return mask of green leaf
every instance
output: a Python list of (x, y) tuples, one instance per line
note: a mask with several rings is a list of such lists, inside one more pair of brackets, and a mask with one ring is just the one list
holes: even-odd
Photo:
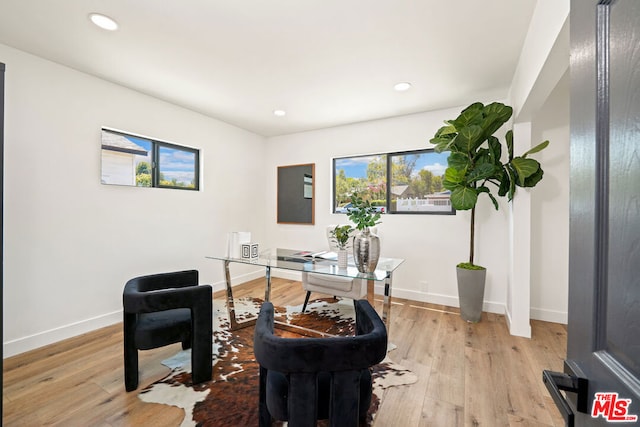
[(506, 105), (498, 102), (493, 103), (489, 104), (484, 107), (484, 115), (490, 115), (495, 114), (502, 123), (506, 123), (512, 115), (513, 111), (512, 107)]
[(500, 197), (504, 197), (508, 192), (510, 188), (511, 184), (511, 182), (510, 175), (508, 174), (503, 166), (499, 175), (498, 176), (500, 183), (498, 194)]
[(494, 159), (494, 163), (496, 163), (500, 162), (502, 150), (502, 146), (497, 138), (493, 136), (488, 137), (488, 142), (489, 150), (493, 159)]
[(477, 102), (472, 104), (463, 110), (456, 120), (451, 123), (458, 129), (474, 124), (478, 124), (482, 119), (482, 114), (484, 106), (481, 102)]
[(499, 206), (497, 201), (495, 197), (489, 192), (487, 194), (491, 200), (496, 210), (499, 210)]
[(505, 137), (508, 151), (508, 160), (509, 162), (513, 159), (514, 155), (514, 149), (513, 134), (512, 130), (510, 130), (506, 133)]
[(454, 145), (464, 152), (469, 152), (473, 150), (474, 145), (481, 136), (482, 134), (482, 130), (480, 126), (476, 125), (471, 125), (460, 129)]
[(449, 123), (448, 124), (448, 125), (441, 128), (440, 128), (439, 132), (438, 132), (440, 136), (445, 136), (457, 133), (457, 130), (455, 126)]
[(496, 132), (502, 125), (508, 121), (512, 114), (512, 108), (501, 103), (492, 103), (485, 106), (483, 111), (484, 117), (482, 124), (484, 139)]
[(544, 172), (543, 172), (542, 168), (539, 168), (537, 172), (528, 177), (524, 180), (524, 187), (534, 187), (538, 182), (542, 180)]
[(447, 189), (448, 190), (453, 191), (462, 186), (460, 183), (449, 181), (445, 179), (442, 183), (443, 188)]
[(522, 157), (526, 159), (527, 155), (536, 153), (541, 151), (546, 148), (549, 144), (548, 140), (545, 141), (532, 148), (523, 154)]
[(451, 202), (454, 209), (459, 210), (467, 210), (472, 209), (476, 205), (477, 199), (477, 194), (475, 189), (468, 187), (463, 187), (461, 186), (452, 191), (451, 196)]
[(454, 168), (450, 167), (448, 167), (445, 171), (445, 176), (444, 174), (445, 181), (448, 181), (452, 183), (459, 184), (463, 182), (464, 180), (464, 171), (460, 171)]
[(508, 178), (509, 176), (509, 186), (507, 194), (508, 200), (510, 201), (512, 200), (515, 193), (516, 187), (517, 175), (513, 169), (512, 168), (511, 164), (510, 163), (506, 165), (505, 170), (507, 173)]
[(467, 176), (467, 182), (475, 182), (486, 179), (490, 177), (494, 174), (494, 165), (486, 163), (485, 164), (479, 165), (471, 171)]
[(430, 143), (435, 144), (434, 151), (438, 153), (446, 152), (451, 150), (451, 146), (455, 140), (454, 138), (450, 139), (446, 138), (434, 138), (430, 140)]
[(533, 159), (527, 159), (520, 157), (515, 157), (510, 163), (516, 173), (518, 177), (517, 184), (522, 187), (526, 178), (536, 173), (540, 166), (539, 162)]
[(459, 171), (463, 171), (471, 164), (467, 156), (461, 153), (457, 152), (452, 152), (448, 158), (448, 166), (455, 169)]
[(496, 199), (491, 192), (489, 188), (485, 186), (481, 186), (476, 189), (479, 195), (481, 193), (487, 194), (487, 195), (491, 200), (496, 210), (498, 210), (499, 206)]

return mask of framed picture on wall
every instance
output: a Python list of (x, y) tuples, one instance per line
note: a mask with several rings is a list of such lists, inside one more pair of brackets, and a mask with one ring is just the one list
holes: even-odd
[(288, 224), (306, 224), (313, 225), (315, 217), (314, 213), (315, 207), (314, 184), (315, 164), (305, 164), (281, 166), (277, 167), (277, 223)]

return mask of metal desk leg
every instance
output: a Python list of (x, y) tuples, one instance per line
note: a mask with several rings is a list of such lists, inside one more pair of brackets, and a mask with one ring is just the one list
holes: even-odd
[[(389, 332), (390, 322), (391, 300), (392, 273), (388, 273), (388, 275), (384, 282), (384, 296), (382, 312), (382, 319), (387, 329), (387, 333)], [(367, 280), (367, 299), (370, 304), (374, 307), (374, 293), (375, 280)]]
[(383, 310), (383, 314), (382, 319), (385, 324), (387, 328), (387, 333), (388, 335), (390, 326), (391, 304), (391, 299), (392, 277), (392, 273), (388, 273), (388, 275), (384, 282), (384, 295)]
[(226, 287), (227, 302), (227, 306), (230, 324), (230, 329), (234, 330), (238, 329), (238, 323), (236, 319), (235, 313), (234, 300), (233, 296), (230, 276), (229, 267), (230, 262), (226, 259), (223, 263), (223, 273), (225, 277)]
[[(375, 281), (373, 280), (367, 280), (367, 294), (366, 298), (369, 303), (373, 306), (374, 306), (374, 296), (375, 294), (374, 289)], [(364, 280), (366, 279), (361, 279)]]
[(270, 301), (271, 283), (271, 281), (270, 266), (266, 266), (266, 274), (265, 272), (266, 278), (265, 301), (266, 302)]
[(230, 330), (236, 330), (251, 326), (256, 323), (256, 318), (251, 319), (240, 322), (237, 319), (236, 315), (233, 295), (232, 290), (229, 268), (230, 260), (224, 260), (223, 266), (226, 285), (227, 301), (227, 307), (230, 325)]

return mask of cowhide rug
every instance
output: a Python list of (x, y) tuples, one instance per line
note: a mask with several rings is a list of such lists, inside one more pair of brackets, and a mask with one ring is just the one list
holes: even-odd
[[(190, 350), (182, 351), (164, 362), (172, 371), (167, 377), (143, 389), (138, 396), (142, 401), (172, 405), (184, 409), (186, 415), (181, 426), (258, 426), (258, 391), (259, 367), (253, 356), (253, 326), (236, 331), (229, 331), (229, 320), (224, 302), (214, 301), (213, 377), (211, 381), (195, 385), (191, 383)], [(301, 305), (287, 308), (275, 307), (277, 320), (337, 335), (353, 335), (355, 318), (352, 300), (339, 300), (328, 298), (311, 302), (305, 314), (300, 314)], [(371, 425), (380, 404), (384, 389), (393, 386), (408, 385), (417, 381), (417, 377), (408, 370), (394, 363), (388, 357), (372, 368), (373, 394), (367, 425)], [(235, 302), (236, 314), (239, 320), (256, 316), (262, 301), (255, 299), (240, 299)]]

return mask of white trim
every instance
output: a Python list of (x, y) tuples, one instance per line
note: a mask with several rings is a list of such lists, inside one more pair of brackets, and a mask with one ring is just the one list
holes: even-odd
[(276, 277), (290, 280), (301, 281), (302, 277), (301, 272), (289, 270), (277, 269), (273, 269), (271, 272), (272, 277)]
[(568, 324), (568, 312), (566, 311), (548, 310), (550, 309), (534, 308), (532, 307), (530, 310), (530, 316), (532, 319), (549, 322), (564, 324)]
[(28, 336), (9, 341), (3, 343), (3, 358), (9, 357), (67, 339), (108, 326), (115, 324), (122, 321), (122, 310), (109, 313), (55, 328)]
[[(121, 322), (122, 322), (122, 310), (117, 311), (105, 314), (81, 321), (65, 325), (28, 336), (9, 341), (3, 343), (3, 358), (10, 357), (51, 344)], [(232, 278), (232, 283), (236, 283), (240, 284), (252, 280), (264, 277), (264, 270), (256, 270), (256, 271), (248, 273)], [(221, 281), (212, 285), (214, 291), (225, 290), (225, 282)]]
[(525, 325), (525, 323), (519, 322), (519, 324), (515, 324), (511, 316), (511, 313), (507, 310), (505, 310), (505, 317), (510, 334), (514, 336), (518, 336), (527, 338), (531, 338), (531, 331), (530, 318)]
[[(264, 270), (260, 269), (247, 273), (237, 276), (232, 276), (231, 279), (232, 287), (239, 285), (252, 280), (258, 279), (265, 276)], [(213, 292), (221, 291), (226, 289), (226, 283), (224, 279), (212, 284)]]

